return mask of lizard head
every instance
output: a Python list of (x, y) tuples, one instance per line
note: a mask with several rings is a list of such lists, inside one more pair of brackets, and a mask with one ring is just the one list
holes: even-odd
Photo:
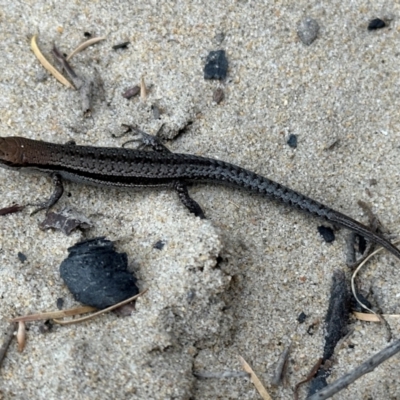
[(24, 164), (24, 146), (22, 138), (14, 137), (0, 137), (0, 166), (4, 167), (17, 168)]

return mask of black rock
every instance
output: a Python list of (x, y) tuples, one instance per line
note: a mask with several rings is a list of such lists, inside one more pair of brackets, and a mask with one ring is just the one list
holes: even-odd
[(301, 312), (297, 318), (297, 320), (300, 324), (304, 323), (307, 317), (307, 315), (303, 312)]
[(295, 148), (297, 148), (297, 136), (294, 134), (290, 134), (289, 139), (288, 137), (287, 143), (290, 147)]
[(375, 30), (383, 28), (387, 25), (386, 24), (382, 19), (377, 18), (370, 21), (368, 26), (368, 30)]
[(220, 50), (216, 51), (212, 51), (208, 54), (204, 71), (204, 79), (217, 79), (221, 80), (226, 78), (228, 67), (228, 61), (225, 54), (225, 50)]
[(70, 255), (60, 264), (60, 274), (66, 284), (76, 300), (88, 305), (101, 309), (113, 305), (137, 294), (136, 278), (127, 269), (127, 257), (126, 253), (117, 253), (114, 249), (114, 244), (103, 237), (99, 237), (78, 243), (68, 249)]

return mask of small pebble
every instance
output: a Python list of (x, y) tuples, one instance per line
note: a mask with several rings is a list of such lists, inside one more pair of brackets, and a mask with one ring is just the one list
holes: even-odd
[(137, 85), (134, 86), (130, 88), (126, 89), (122, 95), (124, 98), (129, 99), (139, 94), (140, 92), (140, 87)]
[(333, 242), (335, 240), (335, 236), (333, 231), (332, 228), (323, 226), (319, 226), (318, 229), (318, 231), (326, 242), (329, 243)]
[(162, 250), (165, 245), (165, 242), (161, 240), (157, 241), (153, 246), (153, 248), (158, 250)]
[(215, 35), (214, 39), (219, 46), (223, 41), (225, 38), (225, 33), (221, 32)]
[(382, 19), (377, 18), (372, 20), (371, 20), (368, 25), (368, 30), (375, 30), (383, 28), (387, 25), (386, 24)]
[(18, 252), (17, 255), (18, 259), (22, 262), (20, 263), (24, 263), (27, 259), (26, 254), (25, 256), (22, 252)]
[(291, 134), (288, 139), (287, 142), (288, 145), (293, 148), (297, 148), (297, 135), (293, 134)]
[(58, 309), (61, 310), (62, 310), (64, 305), (64, 301), (63, 298), (57, 298), (57, 300), (56, 304)]
[(311, 18), (307, 17), (299, 22), (297, 26), (297, 32), (298, 36), (303, 43), (308, 46), (312, 44), (315, 40), (317, 37), (320, 28), (318, 22), (315, 20)]
[(208, 55), (206, 60), (206, 64), (204, 68), (204, 79), (217, 79), (221, 80), (226, 78), (228, 67), (228, 61), (225, 54), (225, 50), (220, 50), (216, 51), (211, 51)]
[(161, 113), (161, 109), (155, 104), (154, 103), (151, 107), (153, 114), (153, 118), (156, 119), (160, 119)]
[(213, 100), (216, 104), (220, 104), (224, 99), (224, 92), (222, 88), (216, 88), (213, 94)]
[(297, 320), (300, 324), (304, 323), (307, 317), (307, 315), (303, 312), (301, 312), (297, 318)]

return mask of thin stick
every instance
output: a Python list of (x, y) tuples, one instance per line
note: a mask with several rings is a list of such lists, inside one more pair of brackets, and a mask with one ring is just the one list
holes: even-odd
[(57, 318), (61, 318), (74, 315), (87, 313), (98, 310), (97, 308), (89, 306), (83, 306), (85, 307), (80, 307), (67, 310), (56, 311), (33, 314), (14, 318), (9, 322), (19, 322), (21, 321), (26, 322), (30, 322), (40, 320), (45, 320)]
[(383, 362), (385, 361), (400, 351), (400, 340), (397, 340), (390, 345), (373, 356), (366, 361), (354, 370), (340, 378), (336, 381), (307, 399), (308, 400), (322, 400), (327, 399), (337, 393), (362, 376), (372, 371)]
[(129, 303), (146, 293), (148, 289), (144, 289), (142, 292), (134, 296), (119, 303), (94, 313), (88, 316), (68, 321), (64, 321), (56, 319), (53, 319), (54, 323), (56, 323), (62, 325), (66, 325), (83, 322), (100, 315), (115, 309), (121, 306)]
[[(361, 268), (363, 267), (370, 258), (378, 253), (384, 249), (380, 247), (372, 253), (364, 260), (360, 264), (356, 269), (353, 274), (351, 278), (351, 287), (353, 295), (356, 300), (360, 305), (363, 308), (367, 310), (376, 315), (377, 315), (374, 311), (370, 309), (359, 300), (356, 293), (355, 286), (355, 280), (356, 276)], [(397, 240), (392, 243), (396, 244), (400, 242), (400, 240)]]

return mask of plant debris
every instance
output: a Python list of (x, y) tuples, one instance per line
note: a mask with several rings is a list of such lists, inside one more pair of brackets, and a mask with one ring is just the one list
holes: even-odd
[(37, 35), (34, 35), (31, 40), (31, 46), (32, 50), (39, 61), (46, 70), (50, 73), (60, 82), (66, 86), (66, 87), (75, 89), (75, 88), (57, 69), (44, 57), (39, 48), (36, 41)]
[(68, 236), (71, 232), (78, 228), (86, 230), (92, 227), (93, 225), (91, 221), (83, 215), (68, 207), (64, 207), (60, 212), (48, 212), (46, 215), (45, 220), (40, 223), (39, 226), (40, 230), (53, 229), (59, 230)]

